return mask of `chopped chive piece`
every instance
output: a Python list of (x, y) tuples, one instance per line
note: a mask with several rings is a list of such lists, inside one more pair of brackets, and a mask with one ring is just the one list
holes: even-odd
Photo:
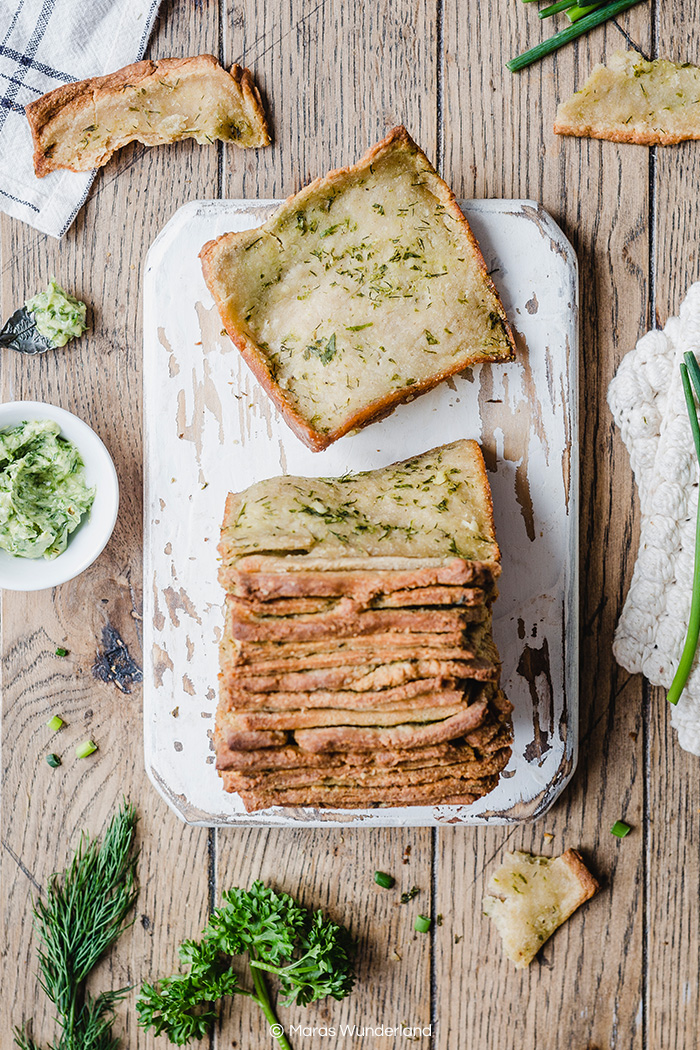
[(46, 724), (48, 728), (52, 730), (53, 732), (57, 732), (64, 724), (64, 720), (58, 715), (54, 715)]
[(374, 876), (374, 880), (376, 884), (384, 888), (388, 889), (392, 888), (395, 882), (394, 878), (387, 873), (380, 871), (375, 871)]
[(45, 757), (48, 764), (51, 768), (58, 768), (61, 764), (61, 760), (59, 756), (54, 753), (51, 753)]
[(603, 6), (602, 3), (596, 3), (592, 4), (582, 5), (576, 4), (567, 10), (567, 16), (572, 23), (575, 23), (585, 16)]
[(426, 933), (431, 929), (431, 918), (419, 914), (415, 919), (414, 924), (414, 928), (417, 932)]
[(420, 891), (419, 888), (414, 885), (411, 889), (401, 894), (400, 901), (401, 904), (406, 904), (416, 896), (417, 896)]
[[(700, 636), (700, 501), (699, 499), (696, 524), (694, 566), (690, 613), (686, 637), (679, 664), (667, 695), (668, 702), (674, 705), (678, 703), (691, 671)], [(700, 398), (700, 368), (693, 353), (687, 351), (684, 356), (685, 363), (680, 365), (681, 376), (690, 425), (697, 456), (700, 462), (700, 426), (690, 381), (691, 377), (698, 398)]]
[(576, 5), (576, 0), (558, 0), (560, 1), (538, 11), (538, 18), (543, 19), (553, 15), (569, 9)]
[(592, 12), (570, 26), (506, 63), (507, 68), (512, 72), (516, 72), (535, 62), (608, 20), (637, 4), (641, 0), (615, 0)]
[(91, 740), (87, 740), (76, 747), (76, 755), (79, 759), (86, 758), (97, 750), (97, 745)]
[(623, 821), (617, 820), (610, 829), (612, 834), (619, 838), (624, 838), (632, 830), (630, 825)]
[(55, 651), (55, 655), (59, 657), (66, 657), (69, 651), (62, 647), (58, 647)]

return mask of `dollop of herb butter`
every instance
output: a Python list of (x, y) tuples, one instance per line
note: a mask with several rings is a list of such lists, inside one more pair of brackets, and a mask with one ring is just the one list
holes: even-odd
[(52, 277), (46, 290), (26, 301), (25, 306), (33, 315), (38, 332), (50, 341), (52, 347), (57, 348), (64, 346), (72, 339), (82, 335), (86, 330), (86, 304), (66, 293)]
[(0, 547), (16, 557), (54, 559), (65, 550), (69, 537), (93, 503), (96, 488), (88, 488), (85, 479), (84, 464), (76, 446), (60, 435), (60, 426), (52, 420), (34, 420), (0, 431)]

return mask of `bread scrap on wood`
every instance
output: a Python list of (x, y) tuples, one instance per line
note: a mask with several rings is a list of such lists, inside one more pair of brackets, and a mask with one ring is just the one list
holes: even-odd
[(493, 919), (501, 937), (505, 953), (515, 964), (516, 968), (524, 968), (528, 966), (544, 943), (561, 924), (583, 903), (592, 897), (601, 887), (586, 867), (580, 854), (575, 849), (569, 849), (560, 856), (552, 859), (517, 851), (507, 854), (503, 863), (491, 877), (487, 886), (488, 894), (483, 900), (484, 914)]
[(678, 64), (665, 59), (647, 60), (636, 51), (617, 51), (607, 65), (597, 64), (580, 91), (559, 105), (554, 128), (555, 133), (596, 138), (643, 145), (671, 145), (687, 139), (700, 139), (700, 67), (688, 63)]
[(322, 450), (349, 431), (387, 415), (396, 405), (436, 386), (440, 381), (475, 363), (512, 360), (514, 344), (511, 329), (475, 238), (452, 193), (404, 128), (399, 126), (356, 164), (317, 179), (285, 202), (266, 223), (252, 230), (226, 234), (205, 244), (200, 254), (204, 275), (228, 334), (293, 431), (314, 451)]
[(269, 145), (270, 138), (260, 96), (250, 71), (235, 64), (228, 73), (212, 55), (205, 54), (194, 57), (146, 60), (131, 64), (111, 74), (61, 86), (39, 98), (26, 107), (34, 145), (34, 164), (36, 175), (40, 178), (56, 170), (88, 171), (105, 165), (117, 150), (135, 140), (150, 147), (193, 137), (202, 146), (220, 139), (248, 149)]

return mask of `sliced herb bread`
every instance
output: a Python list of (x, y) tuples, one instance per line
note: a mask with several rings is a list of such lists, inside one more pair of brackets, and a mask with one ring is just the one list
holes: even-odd
[(473, 234), (450, 189), (403, 127), (398, 127), (354, 166), (329, 173), (287, 200), (268, 221), (254, 230), (226, 234), (206, 244), (200, 254), (205, 278), (229, 335), (292, 429), (312, 449), (321, 450), (346, 433), (385, 415), (394, 407), (474, 363), (511, 360), (514, 342), (508, 321)]
[(219, 549), (222, 559), (221, 575), (227, 580), (228, 570), (240, 558), (252, 553), (294, 554), (296, 559), (308, 554), (342, 564), (345, 559), (368, 557), (449, 560), (454, 557), (496, 564), (501, 559), (495, 536), (490, 489), (480, 448), (474, 440), (460, 440), (384, 468), (338, 478), (276, 477), (257, 483), (242, 492), (228, 494)]

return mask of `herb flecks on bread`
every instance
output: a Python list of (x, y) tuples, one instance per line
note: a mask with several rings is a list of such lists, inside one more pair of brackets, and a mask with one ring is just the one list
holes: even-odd
[(37, 176), (42, 177), (57, 169), (88, 171), (106, 164), (115, 151), (135, 140), (150, 147), (192, 137), (201, 145), (223, 140), (245, 148), (265, 147), (270, 141), (260, 97), (249, 70), (235, 65), (227, 73), (212, 55), (205, 54), (188, 58), (170, 58), (137, 62), (108, 75), (62, 86), (42, 96), (26, 107), (34, 144), (34, 165)]
[(483, 898), (484, 914), (493, 919), (503, 942), (504, 951), (518, 969), (527, 967), (547, 939), (582, 904), (597, 892), (600, 886), (585, 866), (577, 850), (569, 849), (563, 854), (553, 859), (536, 856), (523, 852), (508, 853), (503, 864), (492, 876), (487, 887), (489, 895)]
[(354, 166), (329, 173), (286, 201), (264, 225), (249, 231), (226, 234), (206, 244), (201, 253), (204, 275), (228, 333), (297, 436), (318, 451), (353, 429), (385, 415), (392, 408), (472, 364), (513, 358), (512, 332), (475, 239), (450, 190), (404, 128), (396, 128)]
[(557, 134), (584, 136), (645, 145), (670, 145), (684, 140), (700, 138), (700, 67), (688, 63), (677, 64), (665, 59), (647, 60), (635, 51), (621, 51), (614, 53), (608, 64), (595, 66), (583, 88), (559, 106), (554, 128)]
[(491, 496), (481, 451), (476, 441), (460, 440), (399, 463), (373, 471), (332, 479), (282, 476), (259, 482), (243, 492), (228, 495), (219, 551), (222, 557), (222, 573), (239, 558), (255, 553), (294, 553), (296, 562), (306, 553), (318, 558), (339, 558), (344, 561), (354, 556), (446, 559), (457, 557), (483, 562), (498, 562), (500, 554), (495, 538)]

